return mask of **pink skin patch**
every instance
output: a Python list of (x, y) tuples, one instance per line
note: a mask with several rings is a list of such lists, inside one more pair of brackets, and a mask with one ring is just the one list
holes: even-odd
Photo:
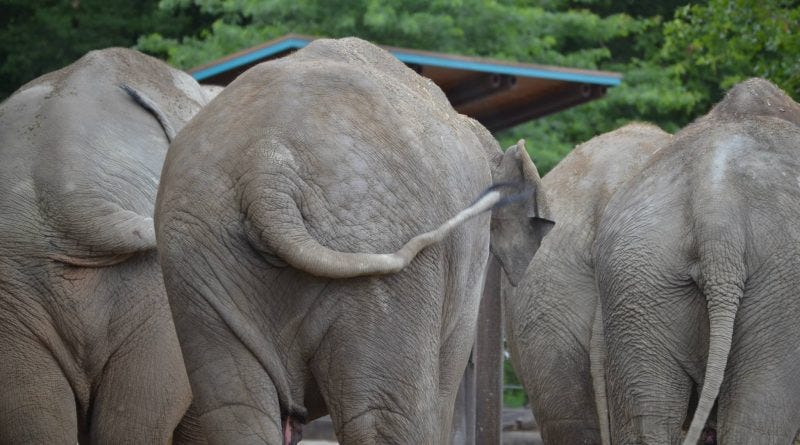
[(283, 445), (297, 445), (300, 441), (302, 437), (302, 424), (292, 417), (287, 415), (283, 422)]
[(284, 422), (284, 426), (283, 431), (284, 439), (283, 441), (284, 445), (290, 445), (291, 443), (292, 436), (291, 425), (291, 418), (287, 418)]
[(702, 440), (704, 445), (715, 445), (717, 444), (716, 437), (716, 432), (714, 429), (710, 428), (706, 428), (703, 432)]

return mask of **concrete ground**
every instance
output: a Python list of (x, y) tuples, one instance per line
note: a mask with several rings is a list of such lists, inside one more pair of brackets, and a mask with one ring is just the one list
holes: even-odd
[[(502, 440), (502, 445), (542, 445), (543, 443), (538, 432), (529, 431), (525, 432), (519, 431), (509, 431), (503, 433)], [(312, 440), (303, 440), (298, 443), (301, 445), (337, 445), (337, 442), (331, 441), (310, 439)]]
[[(537, 426), (532, 416), (530, 409), (524, 408), (515, 409), (511, 408), (507, 408), (503, 410), (502, 419), (503, 430), (502, 435), (502, 445), (541, 445), (542, 443)], [(328, 416), (316, 420), (303, 427), (303, 435), (304, 439), (300, 441), (300, 445), (335, 445), (336, 443), (330, 419)]]

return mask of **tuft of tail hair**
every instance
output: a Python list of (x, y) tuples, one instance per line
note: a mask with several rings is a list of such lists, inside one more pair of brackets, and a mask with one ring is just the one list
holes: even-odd
[(473, 205), (488, 194), (495, 191), (500, 192), (505, 192), (502, 197), (491, 209), (495, 209), (527, 200), (534, 194), (535, 189), (526, 183), (520, 182), (505, 182), (493, 184), (484, 190), (470, 205)]

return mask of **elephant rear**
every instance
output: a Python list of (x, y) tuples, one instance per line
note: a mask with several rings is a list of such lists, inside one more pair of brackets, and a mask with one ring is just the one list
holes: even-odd
[[(796, 199), (800, 186), (796, 179), (800, 130), (784, 112), (795, 109), (775, 102), (779, 89), (758, 78), (735, 87), (724, 100), (707, 115), (677, 134), (673, 143), (659, 153), (641, 175), (612, 199), (599, 229), (595, 258), (607, 338), (609, 387), (616, 440), (651, 440), (654, 444), (680, 441), (693, 387), (699, 394), (699, 401), (684, 443), (694, 443), (700, 436), (715, 400), (718, 404), (717, 435), (723, 443), (789, 443), (796, 432), (798, 406), (796, 393), (785, 384), (800, 377), (787, 362), (800, 358), (780, 346), (786, 338), (800, 342), (800, 330), (773, 331), (767, 324), (794, 317), (800, 305), (787, 289), (796, 266), (798, 231), (784, 224), (800, 213)], [(780, 305), (786, 313), (766, 322), (763, 314)], [(748, 95), (752, 106), (743, 108), (741, 98)], [(771, 407), (774, 403), (783, 407), (778, 414)], [(747, 93), (754, 87), (760, 94)]]
[[(341, 443), (439, 443), (448, 437), (453, 398), (469, 352), (489, 249), (491, 226), (486, 199), (497, 200), (498, 192), (480, 193), (495, 180), (528, 182), (526, 199), (506, 208), (505, 230), (524, 237), (535, 228), (530, 219), (539, 211), (533, 194), (540, 178), (522, 145), (503, 154), (487, 130), (453, 111), (442, 92), (381, 49), (357, 39), (319, 40), (288, 57), (255, 66), (224, 89), (178, 136), (167, 155), (156, 208), (157, 235), (168, 292), (195, 393), (191, 414), (215, 443), (244, 443), (249, 439), (226, 427), (229, 418), (238, 418), (265, 444), (293, 437), (297, 425), (330, 412)], [(522, 243), (506, 242), (517, 270), (527, 265), (532, 252), (521, 251), (535, 241), (523, 238)]]
[(601, 439), (590, 368), (590, 341), (597, 297), (591, 256), (596, 226), (609, 199), (618, 188), (637, 173), (652, 154), (669, 142), (672, 137), (655, 126), (643, 124), (632, 124), (596, 137), (578, 146), (542, 179), (551, 209), (558, 223), (545, 240), (526, 271), (525, 278), (505, 302), (508, 341), (516, 371), (527, 389), (534, 413), (546, 443), (599, 443)]
[[(178, 129), (205, 103), (199, 87), (186, 75), (157, 60), (131, 50), (118, 48), (91, 52), (73, 64), (28, 83), (0, 106), (0, 259), (0, 323), (5, 327), (0, 335), (0, 382), (15, 382), (1, 400), (0, 442), (74, 443), (77, 437), (82, 441), (125, 443), (166, 443), (189, 401), (190, 392), (158, 266), (152, 215), (159, 173), (169, 140), (153, 110), (144, 109), (121, 86), (136, 90), (170, 120), (170, 127)], [(122, 416), (118, 406), (130, 407)]]

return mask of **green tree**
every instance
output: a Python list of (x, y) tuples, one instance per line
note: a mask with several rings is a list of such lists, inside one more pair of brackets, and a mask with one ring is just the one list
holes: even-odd
[(725, 90), (737, 83), (754, 76), (767, 78), (796, 98), (800, 95), (800, 12), (800, 1), (712, 0), (704, 5), (688, 5), (677, 10), (674, 20), (666, 24), (664, 31), (664, 43), (656, 59), (671, 65), (678, 78), (699, 96), (698, 112), (705, 110), (721, 97)]
[(24, 83), (40, 75), (60, 68), (72, 62), (90, 50), (114, 46), (133, 46), (141, 34), (157, 31), (170, 35), (180, 35), (189, 32), (191, 28), (205, 26), (207, 18), (200, 14), (198, 8), (190, 7), (171, 13), (157, 8), (157, 0), (128, 1), (118, 0), (0, 0), (0, 65), (0, 99), (5, 98)]
[(510, 1), (456, 0), (418, 1), (389, 0), (271, 1), (242, 0), (234, 2), (218, 0), (162, 0), (160, 6), (174, 12), (193, 5), (218, 19), (197, 37), (169, 39), (154, 33), (140, 40), (139, 47), (147, 51), (166, 52), (170, 61), (184, 68), (197, 65), (289, 32), (331, 37), (358, 36), (377, 43), (464, 54), (593, 68), (610, 55), (602, 43), (616, 36), (627, 33), (633, 22), (624, 13), (602, 18), (587, 11), (551, 12), (540, 7), (522, 6)]

